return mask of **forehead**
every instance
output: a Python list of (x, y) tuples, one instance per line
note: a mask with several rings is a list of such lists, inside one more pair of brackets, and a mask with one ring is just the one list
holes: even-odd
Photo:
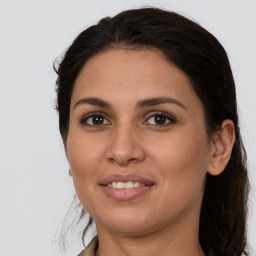
[(175, 96), (177, 99), (192, 96), (197, 98), (193, 90), (190, 82), (186, 74), (165, 58), (165, 56), (158, 50), (151, 49), (143, 50), (109, 49), (94, 56), (88, 60), (85, 64), (76, 80), (72, 97), (72, 102), (79, 99), (81, 97), (101, 97), (109, 99), (117, 100), (121, 99), (125, 100), (129, 99), (134, 101), (152, 97)]
[[(154, 49), (150, 49), (138, 50), (114, 48), (103, 51), (92, 57), (85, 63), (78, 77), (77, 78), (76, 83), (81, 79), (88, 78), (92, 78), (96, 81), (96, 78), (106, 78), (117, 79), (121, 80), (125, 83), (125, 78), (134, 79), (136, 78), (140, 80), (151, 78), (149, 79), (155, 78), (159, 79), (160, 75), (162, 81), (166, 76), (166, 72), (169, 73), (172, 69), (172, 76), (179, 73), (179, 75), (183, 77), (183, 79), (188, 80), (187, 76), (172, 63), (168, 60), (160, 50)], [(119, 70), (124, 77), (120, 77), (120, 73), (115, 73)]]

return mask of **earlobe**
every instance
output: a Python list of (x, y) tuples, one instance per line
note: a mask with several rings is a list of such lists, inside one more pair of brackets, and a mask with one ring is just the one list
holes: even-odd
[(72, 171), (73, 170), (69, 169), (69, 176), (73, 177), (72, 176)]
[(208, 169), (208, 173), (211, 175), (215, 176), (221, 174), (224, 170), (230, 159), (233, 147), (235, 141), (235, 137), (234, 124), (232, 120), (227, 119), (222, 122), (222, 126), (220, 130), (213, 134), (211, 144), (211, 154)]

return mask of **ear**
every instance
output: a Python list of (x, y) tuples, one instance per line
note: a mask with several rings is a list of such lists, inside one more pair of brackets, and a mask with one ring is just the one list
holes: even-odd
[(69, 176), (73, 177), (72, 176), (72, 171), (73, 170), (69, 169)]
[(235, 137), (234, 124), (232, 120), (227, 119), (222, 122), (222, 126), (220, 130), (213, 134), (211, 144), (211, 152), (210, 159), (208, 167), (208, 173), (211, 175), (215, 176), (221, 174), (224, 170), (230, 159), (233, 147), (235, 141)]

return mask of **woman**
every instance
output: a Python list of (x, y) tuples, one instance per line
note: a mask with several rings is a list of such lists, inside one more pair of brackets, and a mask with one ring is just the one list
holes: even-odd
[(98, 235), (80, 255), (106, 256), (111, 255), (228, 255), (246, 255), (246, 223), (248, 184), (246, 165), (246, 157), (239, 131), (235, 89), (232, 73), (226, 53), (216, 38), (199, 25), (177, 14), (154, 8), (144, 8), (122, 12), (112, 18), (102, 19), (97, 25), (89, 27), (78, 36), (66, 52), (57, 69), (57, 107), (59, 114), (59, 125), (70, 167), (70, 171), (78, 197), (84, 208), (82, 216), (87, 212), (91, 215), (89, 225), (94, 219)]

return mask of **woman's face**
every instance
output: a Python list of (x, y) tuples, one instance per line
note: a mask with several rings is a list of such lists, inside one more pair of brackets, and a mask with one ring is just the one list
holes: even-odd
[(206, 131), (203, 108), (186, 75), (165, 59), (163, 55), (157, 50), (133, 50), (111, 49), (92, 57), (85, 65), (76, 80), (70, 106), (70, 122), (66, 148), (76, 191), (81, 202), (85, 208), (95, 220), (98, 228), (128, 234), (145, 234), (176, 225), (197, 225), (202, 201), (206, 173), (210, 160), (211, 144)]

